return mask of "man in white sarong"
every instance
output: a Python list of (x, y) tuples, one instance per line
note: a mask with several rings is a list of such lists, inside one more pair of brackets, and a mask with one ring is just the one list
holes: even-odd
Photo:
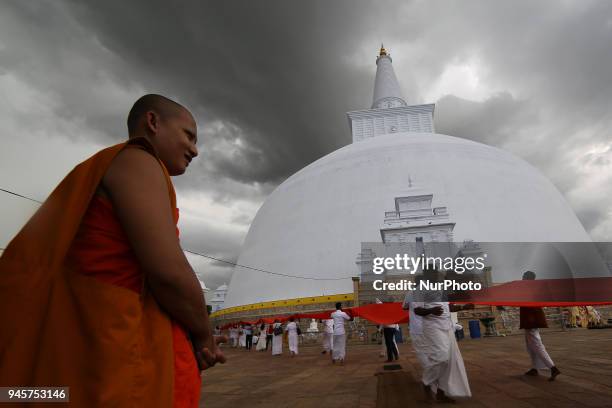
[(229, 333), (231, 346), (235, 348), (238, 347), (238, 336), (239, 338), (238, 330), (237, 326), (232, 326), (231, 328), (230, 326)]
[[(550, 373), (549, 381), (554, 381), (556, 377), (561, 373), (550, 357), (543, 343), (539, 332), (539, 328), (548, 328), (545, 315), (543, 309), (539, 307), (520, 307), (520, 328), (525, 330), (525, 337), (526, 347), (532, 363), (532, 368), (524, 374), (530, 376), (536, 376), (540, 374), (538, 370), (549, 369)], [(523, 275), (522, 280), (533, 280), (537, 277), (533, 271), (526, 271)]]
[(239, 347), (244, 348), (246, 347), (246, 332), (243, 325), (240, 325), (239, 330)]
[(353, 320), (353, 318), (343, 311), (341, 309), (341, 302), (336, 303), (336, 311), (330, 314), (334, 324), (332, 351), (332, 364), (338, 361), (342, 364), (344, 364), (346, 349), (346, 340), (345, 321)]
[(291, 358), (298, 354), (298, 330), (297, 323), (295, 322), (293, 317), (290, 317), (288, 325), (287, 323), (286, 329), (288, 336), (288, 345), (290, 352)]
[(324, 324), (322, 340), (323, 349), (322, 354), (326, 354), (327, 352), (331, 352), (333, 339), (334, 327), (333, 318), (323, 320), (323, 324)]
[[(434, 291), (428, 291), (420, 294), (417, 298), (408, 295), (404, 305), (409, 307), (410, 313), (410, 334), (417, 358), (423, 369), (422, 380), (426, 397), (431, 400), (435, 391), (435, 399), (442, 402), (454, 402), (449, 396), (460, 397), (470, 397), (471, 393), (462, 357), (455, 338), (454, 325), (449, 312), (474, 308), (473, 305), (455, 305), (449, 306), (448, 302), (441, 301), (442, 293)], [(429, 269), (424, 272), (427, 279), (433, 282), (437, 282), (437, 271)], [(423, 300), (417, 303), (413, 300)]]
[(275, 320), (273, 327), (272, 355), (282, 355), (283, 332), (282, 326), (279, 320)]

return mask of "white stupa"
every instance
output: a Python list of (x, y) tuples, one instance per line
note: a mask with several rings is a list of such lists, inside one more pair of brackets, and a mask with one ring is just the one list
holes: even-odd
[[(408, 209), (425, 212), (423, 220), (449, 217), (449, 225), (439, 231), (457, 241), (472, 240), (487, 242), (573, 242), (591, 241), (589, 236), (564, 198), (551, 182), (527, 162), (503, 150), (465, 139), (435, 133), (433, 120), (434, 104), (408, 106), (402, 97), (389, 54), (382, 47), (377, 60), (377, 70), (372, 108), (347, 113), (354, 142), (327, 155), (297, 172), (275, 189), (259, 210), (246, 236), (237, 264), (284, 274), (311, 277), (324, 277), (338, 280), (304, 280), (273, 275), (237, 267), (232, 277), (223, 307), (229, 307), (266, 301), (353, 292), (351, 277), (358, 275), (355, 260), (363, 242), (381, 242), (382, 229), (396, 217), (401, 218), (402, 204)], [(425, 207), (411, 208), (424, 203)]]

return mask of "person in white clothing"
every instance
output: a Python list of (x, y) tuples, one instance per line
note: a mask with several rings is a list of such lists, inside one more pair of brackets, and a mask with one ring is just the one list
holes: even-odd
[(258, 340), (256, 343), (256, 351), (266, 351), (266, 347), (267, 325), (263, 323), (260, 326), (259, 331)]
[(235, 347), (234, 348), (238, 347), (238, 336), (239, 338), (238, 330), (237, 326), (231, 326), (229, 330), (229, 334), (231, 342), (231, 347)]
[(240, 325), (239, 330), (239, 338), (238, 336), (239, 347), (244, 348), (246, 348), (246, 332), (243, 325)]
[(291, 358), (298, 354), (298, 327), (296, 322), (295, 322), (293, 317), (291, 317), (286, 327), (286, 330), (288, 334), (288, 344), (290, 352)]
[[(415, 296), (412, 292), (407, 297), (405, 303), (410, 311), (410, 334), (417, 357), (423, 369), (422, 382), (427, 398), (432, 398), (435, 391), (435, 399), (441, 402), (454, 402), (449, 396), (464, 397), (470, 397), (471, 393), (463, 361), (454, 334), (454, 326), (449, 312), (473, 308), (473, 305), (455, 306), (441, 300), (443, 294), (438, 291), (426, 291)], [(438, 272), (432, 268), (427, 268), (424, 272), (424, 279), (434, 282), (438, 282)]]
[(350, 321), (354, 319), (343, 311), (341, 309), (341, 302), (336, 303), (336, 311), (330, 314), (334, 324), (332, 350), (332, 363), (338, 361), (342, 364), (344, 364), (346, 349), (346, 342), (345, 321)]
[(277, 318), (273, 325), (273, 330), (272, 351), (272, 355), (282, 355), (283, 329), (281, 323)]
[(426, 357), (422, 351), (422, 347), (423, 341), (422, 336), (423, 332), (422, 327), (422, 317), (413, 312), (415, 308), (423, 307), (423, 302), (416, 302), (412, 292), (409, 292), (405, 299), (403, 308), (409, 310), (409, 333), (414, 351), (421, 367), (424, 367), (427, 361)]
[[(548, 328), (546, 318), (542, 307), (520, 307), (520, 329), (525, 329), (525, 340), (528, 353), (529, 353), (532, 365), (531, 369), (524, 374), (530, 376), (535, 376), (539, 375), (539, 370), (544, 369), (550, 369), (550, 374), (549, 381), (554, 381), (557, 376), (561, 373), (549, 355), (543, 343), (539, 332), (539, 328)], [(523, 275), (522, 280), (535, 280), (536, 274), (532, 271), (526, 271)]]
[(332, 348), (334, 328), (334, 322), (332, 318), (323, 320), (324, 327), (323, 332), (322, 341), (323, 349), (322, 354), (326, 354), (327, 352), (331, 352)]

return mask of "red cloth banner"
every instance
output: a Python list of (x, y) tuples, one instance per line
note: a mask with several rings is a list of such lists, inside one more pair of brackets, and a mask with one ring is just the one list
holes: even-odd
[[(524, 280), (514, 281), (490, 287), (477, 291), (467, 291), (452, 299), (451, 303), (470, 303), (495, 306), (560, 307), (596, 305), (612, 305), (612, 278), (608, 277), (594, 278)], [(403, 310), (400, 302), (372, 304), (342, 309), (350, 315), (362, 318), (377, 324), (391, 324), (408, 322), (408, 312)], [(303, 313), (263, 318), (256, 321), (238, 321), (224, 325), (221, 329), (226, 329), (233, 325), (249, 323), (255, 325), (263, 323), (271, 324), (276, 320), (286, 322), (289, 318), (300, 319), (329, 319), (333, 309), (321, 312)]]
[(524, 280), (514, 281), (490, 287), (477, 291), (467, 291), (452, 299), (455, 303), (470, 303), (497, 306), (524, 306), (553, 307), (599, 305), (612, 304), (612, 278), (605, 277), (597, 278), (548, 279), (536, 280)]
[(407, 310), (402, 309), (402, 304), (399, 302), (395, 302), (391, 303), (372, 304), (351, 308), (347, 308), (345, 311), (354, 317), (358, 317), (363, 318), (377, 324), (394, 324), (407, 323), (409, 316)]

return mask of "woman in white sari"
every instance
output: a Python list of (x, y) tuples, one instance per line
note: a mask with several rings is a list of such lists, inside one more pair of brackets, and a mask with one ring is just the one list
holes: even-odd
[(260, 329), (256, 346), (256, 351), (265, 351), (266, 349), (266, 339), (267, 325), (262, 323), (260, 327)]
[(286, 330), (288, 334), (288, 344), (290, 352), (291, 358), (298, 354), (298, 327), (292, 316), (289, 322), (286, 327)]
[(244, 328), (245, 327), (241, 325), (240, 328), (239, 343), (239, 347), (244, 348), (246, 348), (246, 332)]
[(279, 320), (275, 320), (273, 327), (274, 333), (273, 331), (272, 350), (272, 355), (281, 355), (282, 353), (283, 331), (282, 326)]

